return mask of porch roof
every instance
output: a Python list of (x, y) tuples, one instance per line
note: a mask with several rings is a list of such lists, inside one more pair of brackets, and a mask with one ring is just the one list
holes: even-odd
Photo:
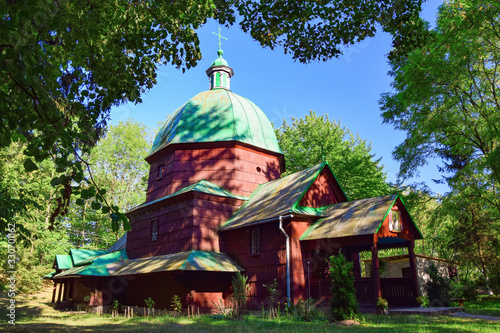
[(144, 274), (171, 271), (202, 271), (225, 272), (230, 272), (243, 271), (227, 254), (218, 252), (211, 252), (191, 250), (189, 251), (164, 255), (147, 258), (131, 259), (123, 263), (119, 263), (108, 266), (111, 276), (122, 275), (129, 275)]
[[(377, 233), (379, 229), (393, 205), (398, 198), (397, 194), (383, 196), (341, 203), (330, 206), (327, 217), (321, 219), (307, 229), (299, 240), (311, 240), (332, 238), (353, 236), (368, 235)], [(416, 228), (418, 232), (421, 237), (420, 231)]]

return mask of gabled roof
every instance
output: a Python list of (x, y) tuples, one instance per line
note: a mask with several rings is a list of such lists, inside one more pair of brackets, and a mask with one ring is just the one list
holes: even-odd
[(250, 198), (232, 217), (232, 218), (218, 230), (223, 231), (251, 225), (270, 218), (288, 214), (291, 213), (316, 216), (325, 216), (324, 213), (326, 207), (318, 208), (305, 207), (299, 206), (299, 202), (324, 168), (329, 168), (327, 161), (279, 179), (262, 184), (253, 192)]
[(236, 195), (210, 182), (211, 181), (201, 180), (201, 181), (183, 188), (176, 192), (153, 201), (142, 204), (133, 208), (126, 213), (129, 213), (165, 200), (172, 198), (191, 191), (209, 194), (224, 197), (242, 200), (248, 200), (248, 198), (246, 197)]
[(170, 254), (146, 258), (135, 259), (131, 259), (121, 264), (107, 266), (113, 276), (120, 275), (125, 275), (144, 274), (157, 272), (174, 271), (204, 271), (233, 272), (244, 270), (236, 264), (227, 254), (218, 252), (209, 252), (192, 250), (184, 252)]
[[(377, 233), (389, 212), (399, 197), (397, 194), (352, 201), (336, 204), (329, 207), (328, 216), (319, 220), (307, 229), (299, 240), (311, 240), (364, 235), (368, 235)], [(410, 216), (410, 221), (415, 227), (420, 237), (423, 237)]]

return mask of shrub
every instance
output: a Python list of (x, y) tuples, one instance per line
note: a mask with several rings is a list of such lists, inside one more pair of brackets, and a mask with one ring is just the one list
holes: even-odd
[(456, 298), (464, 298), (468, 300), (475, 300), (478, 298), (478, 294), (476, 290), (476, 286), (469, 282), (465, 281), (451, 281), (450, 285), (451, 293), (451, 297)]
[(179, 296), (177, 295), (173, 295), (170, 302), (170, 307), (172, 311), (180, 313), (182, 312), (182, 304)]
[(241, 315), (241, 313), (245, 306), (247, 301), (247, 297), (249, 286), (247, 282), (248, 278), (237, 271), (232, 281), (233, 292), (231, 298), (233, 302), (233, 315), (239, 318)]
[(279, 315), (276, 310), (275, 307), (275, 302), (278, 294), (277, 283), (276, 279), (274, 279), (272, 283), (266, 284), (268, 285), (264, 284), (263, 285), (266, 289), (267, 293), (266, 300), (268, 301), (269, 305), (269, 317), (272, 318)]
[(155, 302), (150, 296), (149, 298), (144, 300), (146, 307), (150, 309), (154, 308)]
[(450, 283), (448, 279), (442, 276), (439, 272), (437, 267), (433, 263), (427, 267), (425, 271), (429, 276), (429, 280), (425, 283), (424, 288), (429, 299), (431, 306), (436, 306), (440, 307), (444, 306), (448, 306), (450, 302)]
[(331, 279), (331, 297), (330, 306), (331, 320), (338, 321), (352, 319), (356, 318), (358, 311), (358, 303), (356, 297), (354, 285), (353, 263), (349, 262), (341, 253), (340, 255), (331, 256), (329, 260), (330, 267), (329, 270), (329, 276)]

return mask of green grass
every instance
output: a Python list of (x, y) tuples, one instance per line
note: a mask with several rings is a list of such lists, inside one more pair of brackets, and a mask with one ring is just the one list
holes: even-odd
[[(346, 332), (388, 332), (392, 333), (403, 332), (500, 332), (500, 323), (474, 319), (444, 316), (395, 315), (391, 316), (365, 315), (360, 319), (360, 325), (347, 327), (325, 321), (319, 322), (302, 322), (288, 317), (271, 320), (252, 315), (246, 316), (241, 320), (225, 319), (217, 319), (208, 315), (191, 318), (166, 316), (150, 318), (137, 317), (133, 319), (113, 318), (109, 315), (98, 316), (93, 314), (72, 313), (57, 311), (50, 305), (50, 291), (44, 293), (28, 296), (17, 296), (16, 319), (16, 326), (8, 325), (6, 319), (6, 294), (0, 295), (0, 331), (15, 332), (198, 332), (215, 333), (238, 332), (267, 332), (274, 333), (283, 332), (287, 333)], [(483, 301), (477, 305), (476, 313), (493, 315), (499, 308), (500, 301), (489, 303)], [(468, 303), (466, 309), (474, 304)]]
[(476, 301), (468, 301), (464, 302), (464, 309), (467, 313), (484, 315), (500, 317), (500, 298), (481, 298)]

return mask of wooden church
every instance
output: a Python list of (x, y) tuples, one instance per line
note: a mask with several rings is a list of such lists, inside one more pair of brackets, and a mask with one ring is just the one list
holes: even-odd
[[(169, 308), (173, 295), (180, 296), (184, 306), (194, 306), (204, 311), (213, 310), (221, 301), (227, 304), (231, 291), (231, 282), (236, 270), (247, 276), (250, 284), (249, 308), (260, 308), (266, 297), (265, 285), (276, 279), (282, 302), (309, 298), (329, 299), (329, 281), (325, 274), (327, 257), (340, 252), (354, 263), (355, 285), (361, 309), (374, 309), (377, 297), (385, 297), (391, 306), (415, 305), (418, 290), (413, 241), (423, 238), (398, 194), (353, 201), (348, 200), (328, 163), (323, 163), (284, 177), (280, 177), (285, 168), (283, 154), (278, 144), (273, 128), (266, 116), (254, 103), (230, 90), (230, 81), (233, 73), (219, 48), (217, 58), (206, 72), (210, 79), (210, 89), (199, 93), (171, 114), (157, 134), (151, 153), (145, 158), (150, 167), (146, 201), (127, 213), (132, 229), (107, 251), (72, 249), (69, 254), (56, 256), (55, 265), (56, 271), (49, 276), (54, 282), (53, 301), (60, 307), (73, 307), (91, 294), (90, 305), (105, 306), (117, 300), (124, 305), (144, 307), (146, 298), (154, 299), (157, 308)], [(378, 265), (378, 249), (406, 248), (410, 262), (410, 275), (403, 278), (380, 279)], [(359, 254), (363, 251), (370, 251), (373, 264), (372, 277), (361, 277)]]

